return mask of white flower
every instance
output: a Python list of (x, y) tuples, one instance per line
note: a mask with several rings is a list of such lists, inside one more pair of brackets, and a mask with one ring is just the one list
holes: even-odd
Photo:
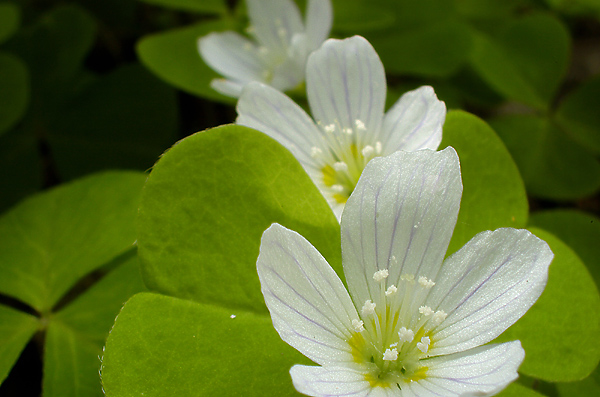
[(343, 40), (328, 39), (322, 47), (309, 56), (306, 77), (308, 99), (316, 124), (308, 114), (288, 97), (270, 87), (257, 83), (251, 83), (245, 87), (237, 104), (238, 118), (236, 123), (254, 128), (265, 133), (278, 141), (294, 154), (328, 201), (339, 220), (344, 205), (354, 188), (367, 162), (375, 157), (388, 155), (398, 150), (412, 151), (425, 148), (437, 149), (441, 140), (443, 124), (446, 112), (445, 104), (438, 100), (432, 88), (428, 85), (404, 94), (384, 116), (386, 81), (383, 66), (373, 47), (363, 37), (356, 36)]
[(213, 80), (210, 85), (221, 94), (235, 97), (239, 96), (244, 85), (252, 81), (263, 82), (283, 91), (295, 88), (304, 81), (306, 61), (309, 54), (320, 46), (329, 35), (332, 23), (332, 9), (330, 0), (308, 0), (306, 22), (302, 22), (301, 14), (296, 4), (291, 0), (246, 0), (251, 26), (246, 30), (254, 38), (254, 42), (235, 32), (212, 33), (200, 39), (198, 43), (200, 53), (205, 62), (216, 71), (222, 74), (226, 78)]
[[(547, 244), (526, 230), (506, 228), (479, 233), (461, 249), (443, 260), (456, 222), (462, 191), (458, 158), (452, 147), (441, 151), (400, 152), (373, 160), (367, 166), (345, 208), (341, 222), (343, 266), (349, 293), (338, 276), (316, 249), (300, 235), (275, 223), (263, 234), (257, 266), (262, 291), (275, 328), (283, 340), (320, 366), (294, 365), (290, 371), (294, 386), (299, 392), (314, 396), (422, 396), (494, 395), (518, 377), (517, 370), (525, 355), (519, 341), (487, 345), (523, 315), (543, 292), (553, 254)], [(385, 269), (389, 272), (385, 279), (376, 282), (372, 276)], [(392, 284), (396, 293), (386, 294)]]

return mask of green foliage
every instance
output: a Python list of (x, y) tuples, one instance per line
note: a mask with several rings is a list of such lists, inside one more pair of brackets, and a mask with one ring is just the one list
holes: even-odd
[(165, 7), (188, 11), (206, 13), (225, 13), (227, 10), (226, 0), (200, 0), (202, 1), (194, 0), (138, 0), (146, 3), (163, 6)]
[(19, 8), (15, 5), (10, 3), (2, 2), (0, 5), (0, 43), (5, 41), (17, 30), (20, 23), (20, 12)]
[(301, 167), (290, 153), (276, 142), (262, 133), (242, 126), (228, 125), (195, 134), (181, 141), (169, 150), (154, 167), (146, 185), (140, 206), (138, 222), (138, 243), (144, 281), (151, 290), (173, 296), (222, 306), (242, 308), (266, 313), (255, 265), (262, 234), (274, 221), (300, 232), (314, 244), (337, 270), (341, 270), (339, 225), (325, 200)]
[(25, 114), (29, 99), (29, 78), (27, 69), (24, 63), (17, 57), (7, 53), (0, 52), (0, 101), (3, 105), (0, 109), (0, 135), (12, 127)]
[[(444, 127), (442, 143), (440, 147), (452, 146), (456, 149), (460, 159), (463, 184), (463, 193), (460, 212), (450, 245), (448, 254), (456, 251), (477, 233), (484, 230), (491, 230), (501, 227), (524, 227), (527, 221), (528, 207), (525, 190), (516, 167), (505, 147), (495, 133), (483, 120), (463, 111), (453, 111), (448, 113)], [(483, 168), (480, 164), (487, 164)]]
[[(4, 378), (35, 331), (44, 332), (44, 396), (102, 395), (98, 377), (99, 357), (107, 334), (123, 302), (134, 293), (144, 290), (132, 244), (135, 240), (134, 219), (145, 175), (141, 173), (121, 171), (94, 175), (32, 197), (18, 205), (0, 218), (0, 293), (14, 298), (31, 307), (37, 317), (0, 306), (0, 352), (0, 380)], [(107, 272), (106, 276), (74, 300), (82, 286), (91, 282)]]
[(588, 376), (596, 367), (600, 359), (600, 346), (597, 342), (597, 337), (600, 332), (600, 296), (596, 286), (584, 265), (577, 256), (567, 245), (551, 234), (541, 229), (531, 228), (532, 232), (547, 242), (555, 255), (549, 271), (548, 283), (542, 295), (529, 311), (519, 321), (500, 336), (498, 341), (520, 340), (526, 352), (525, 359), (519, 370), (523, 374), (548, 381), (563, 382), (580, 380)]

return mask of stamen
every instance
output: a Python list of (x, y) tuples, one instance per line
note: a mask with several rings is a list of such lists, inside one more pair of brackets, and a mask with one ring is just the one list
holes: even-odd
[(427, 317), (428, 316), (432, 315), (434, 313), (432, 309), (428, 306), (421, 306), (419, 309), (419, 313), (420, 313)]
[(419, 341), (416, 345), (418, 349), (424, 353), (426, 353), (428, 350), (430, 343), (430, 338), (428, 337), (422, 337), (420, 343)]
[(413, 282), (414, 284), (414, 275), (408, 274), (404, 274), (401, 276), (401, 280), (412, 284)]
[(394, 294), (398, 291), (397, 287), (393, 285), (390, 285), (386, 291), (385, 294), (386, 296), (390, 296)]
[(435, 285), (435, 282), (434, 282), (426, 277), (422, 276), (420, 276), (418, 280), (419, 284), (424, 288), (429, 289)]
[(342, 185), (336, 184), (329, 187), (334, 191), (340, 193), (344, 191), (344, 187)]
[(400, 342), (411, 342), (414, 338), (414, 332), (410, 329), (405, 328), (407, 327), (402, 327), (398, 332), (398, 334)]
[(342, 131), (348, 135), (352, 135), (353, 131), (351, 128), (344, 128)]
[(368, 145), (366, 145), (362, 150), (361, 152), (363, 156), (364, 157), (366, 158), (372, 155), (374, 151), (374, 149), (372, 146)]
[(377, 141), (375, 145), (375, 151), (377, 155), (381, 154), (382, 150), (382, 143), (379, 141)]
[(443, 310), (441, 310), (435, 312), (431, 320), (431, 322), (433, 326), (437, 326), (439, 325), (446, 319), (447, 315)]
[(333, 163), (333, 167), (334, 169), (339, 172), (344, 172), (348, 170), (348, 166), (345, 162), (341, 161)]
[(374, 313), (375, 312), (376, 304), (374, 303), (370, 300), (366, 300), (361, 310), (361, 313), (364, 315), (369, 315)]
[(352, 321), (352, 325), (356, 332), (361, 332), (365, 330), (364, 326), (364, 322), (360, 320), (355, 319), (353, 320)]
[(336, 127), (335, 128), (335, 124), (330, 124), (324, 127), (324, 131), (327, 132), (331, 133), (335, 131)]
[(314, 146), (312, 147), (311, 148), (311, 157), (315, 158), (316, 157), (320, 156), (323, 153), (321, 149), (315, 146)]
[(383, 354), (383, 360), (389, 361), (393, 361), (397, 359), (398, 357), (398, 353), (397, 349), (393, 348), (394, 349), (386, 349), (386, 350)]
[(365, 125), (361, 120), (357, 119), (355, 121), (356, 128), (360, 130), (366, 130), (366, 126)]
[(373, 279), (377, 282), (379, 282), (385, 279), (389, 276), (389, 273), (387, 269), (383, 269), (378, 271), (373, 274)]

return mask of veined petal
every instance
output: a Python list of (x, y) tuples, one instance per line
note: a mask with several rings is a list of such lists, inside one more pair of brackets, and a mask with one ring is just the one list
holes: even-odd
[(247, 0), (246, 3), (253, 33), (259, 43), (269, 50), (285, 55), (290, 40), (293, 35), (304, 30), (300, 12), (295, 2), (291, 0)]
[(360, 371), (345, 367), (327, 367), (296, 365), (291, 368), (290, 373), (294, 386), (298, 392), (311, 396), (345, 396), (360, 397), (367, 396), (372, 389), (369, 383), (365, 378), (365, 374)]
[(525, 353), (519, 341), (480, 347), (463, 352), (430, 359), (423, 363), (428, 367), (426, 378), (409, 384), (402, 388), (403, 393), (406, 389), (418, 396), (488, 396), (498, 393), (518, 377), (517, 370), (524, 358)]
[(302, 236), (277, 224), (273, 224), (264, 233), (261, 241), (260, 252), (257, 262), (257, 268), (263, 294), (275, 328), (283, 340), (315, 362), (322, 365), (347, 363), (352, 361), (351, 347), (347, 341), (353, 334), (352, 320), (358, 320), (358, 315), (346, 290), (340, 279), (319, 252)]
[(465, 350), (488, 342), (494, 339), (521, 317), (529, 309), (542, 293), (547, 281), (548, 269), (554, 255), (546, 243), (526, 230), (503, 228), (492, 232), (488, 231), (480, 233), (444, 262), (440, 274), (444, 274), (444, 279), (440, 279), (428, 298), (427, 304), (435, 310), (444, 310), (448, 316), (433, 333), (433, 347), (430, 351), (431, 355), (447, 354)]
[(343, 266), (351, 296), (359, 308), (368, 299), (377, 300), (380, 295), (379, 285), (372, 280), (375, 272), (384, 269), (389, 271), (388, 284), (399, 285), (401, 275), (407, 274), (436, 279), (456, 222), (462, 190), (458, 157), (453, 148), (449, 147), (439, 152), (425, 150), (414, 152), (397, 152), (389, 156), (375, 158), (368, 163), (352, 195), (346, 204), (341, 221)]
[(421, 149), (437, 149), (442, 139), (442, 129), (446, 114), (446, 108), (444, 102), (438, 100), (431, 86), (423, 86), (415, 90), (405, 93), (387, 113), (384, 118), (381, 140), (386, 154), (392, 153), (398, 150), (413, 151)]
[[(366, 129), (364, 133), (364, 137), (368, 144), (374, 144), (382, 124), (386, 92), (386, 82), (383, 66), (376, 52), (369, 42), (360, 36), (356, 36), (343, 40), (329, 39), (317, 50), (310, 55), (308, 59), (306, 77), (308, 100), (315, 120), (325, 125), (334, 125), (344, 128), (356, 129), (356, 120), (360, 120)], [(357, 146), (361, 146), (361, 142), (357, 142)]]
[(235, 123), (256, 129), (275, 139), (288, 149), (294, 155), (307, 171), (315, 171), (317, 166), (311, 155), (311, 150), (314, 146), (324, 151), (322, 133), (302, 108), (284, 94), (267, 85), (253, 82), (248, 84), (243, 90), (237, 105), (238, 118)]
[(237, 33), (228, 31), (220, 33), (212, 33), (199, 39), (198, 44), (200, 53), (205, 62), (212, 68), (224, 76), (239, 82), (260, 81), (264, 81), (266, 67), (259, 56), (256, 46), (249, 40)]
[(298, 33), (292, 37), (290, 46), (288, 50), (288, 56), (285, 61), (273, 69), (273, 76), (270, 85), (282, 92), (296, 87), (305, 79), (305, 69), (308, 55), (307, 42), (307, 37), (305, 33)]
[(308, 37), (308, 44), (311, 51), (313, 51), (319, 47), (329, 36), (333, 20), (333, 12), (331, 2), (330, 0), (309, 0), (307, 8), (306, 21), (306, 30)]

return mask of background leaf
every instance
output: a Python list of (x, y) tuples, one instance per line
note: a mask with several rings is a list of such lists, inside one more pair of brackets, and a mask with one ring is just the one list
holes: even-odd
[(25, 302), (41, 313), (47, 313), (70, 288), (83, 276), (130, 248), (135, 239), (133, 224), (141, 188), (146, 176), (142, 173), (121, 171), (97, 174), (34, 196), (22, 202), (0, 218), (0, 292)]
[(12, 127), (22, 118), (27, 108), (29, 97), (29, 77), (26, 65), (17, 57), (7, 53), (0, 52), (0, 105), (0, 135)]
[(531, 228), (530, 230), (549, 244), (555, 256), (550, 266), (548, 283), (541, 297), (522, 318), (499, 337), (498, 341), (520, 340), (526, 353), (525, 359), (518, 372), (536, 378), (553, 382), (563, 382), (580, 380), (588, 376), (598, 364), (600, 357), (600, 346), (597, 342), (597, 337), (600, 333), (600, 296), (596, 286), (584, 265), (568, 246), (551, 234), (541, 229)]
[(144, 281), (150, 290), (181, 298), (230, 307), (237, 307), (265, 313), (266, 309), (260, 290), (256, 267), (261, 234), (275, 221), (300, 233), (313, 243), (337, 270), (341, 269), (339, 224), (325, 200), (293, 156), (278, 143), (260, 132), (238, 125), (227, 125), (195, 134), (181, 141), (167, 152), (154, 167), (145, 186), (139, 210), (138, 225), (138, 243)]
[(17, 360), (21, 352), (36, 331), (41, 326), (35, 317), (0, 304), (0, 384), (4, 381), (13, 365)]
[(484, 121), (473, 115), (462, 111), (451, 111), (447, 115), (443, 131), (443, 139), (439, 149), (452, 145), (459, 154), (463, 184), (463, 192), (460, 211), (449, 249), (448, 254), (455, 252), (476, 234), (484, 230), (491, 230), (501, 227), (524, 227), (527, 221), (528, 207), (525, 189), (516, 167), (504, 145), (495, 133)]
[(211, 13), (225, 13), (227, 10), (227, 6), (225, 0), (200, 0), (202, 1), (194, 0), (138, 0), (145, 3), (163, 6), (165, 7), (194, 12)]
[(15, 4), (4, 2), (0, 3), (0, 43), (4, 42), (18, 29), (20, 22), (20, 10)]
[(560, 200), (572, 199), (592, 195), (600, 186), (600, 165), (596, 159), (582, 147), (567, 138), (562, 131), (549, 120), (541, 117), (521, 115), (516, 115), (493, 119), (490, 123), (502, 138), (518, 165), (529, 193), (535, 196)]

